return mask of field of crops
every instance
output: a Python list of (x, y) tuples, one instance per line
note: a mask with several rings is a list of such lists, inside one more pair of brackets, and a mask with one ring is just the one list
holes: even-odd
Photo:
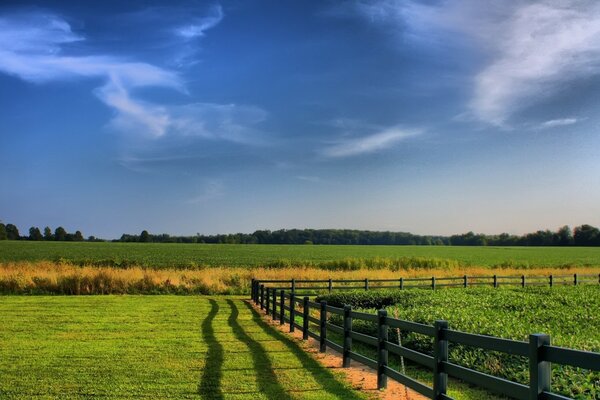
[[(430, 324), (439, 319), (446, 319), (452, 329), (510, 339), (527, 341), (530, 333), (542, 333), (549, 334), (554, 345), (596, 352), (600, 352), (600, 286), (589, 286), (544, 288), (540, 287), (495, 289), (491, 288), (479, 288), (431, 291), (416, 290), (394, 291), (359, 291), (334, 294), (322, 297), (332, 305), (352, 304), (371, 313), (384, 305), (390, 314), (402, 319)], [(454, 345), (449, 348), (451, 361), (477, 370), (524, 383), (528, 381), (528, 361), (520, 357), (482, 350), (460, 345)], [(591, 399), (600, 397), (600, 374), (561, 366), (553, 366), (552, 386), (554, 391), (582, 399)], [(431, 340), (416, 334), (406, 334), (401, 339), (404, 346), (431, 354)], [(373, 334), (376, 327), (360, 322), (353, 329)]]
[(364, 398), (361, 393), (350, 389), (340, 376), (323, 367), (289, 338), (268, 326), (248, 304), (235, 297), (128, 296), (56, 297), (0, 297), (0, 399), (130, 398), (161, 399), (300, 399), (345, 399), (356, 400)]
[(0, 262), (25, 261), (64, 261), (80, 265), (129, 267), (133, 265), (155, 268), (192, 268), (208, 266), (263, 266), (280, 267), (315, 266), (333, 269), (348, 269), (364, 266), (364, 260), (371, 260), (372, 267), (383, 267), (403, 262), (397, 259), (416, 258), (435, 259), (447, 266), (472, 266), (529, 268), (533, 267), (600, 266), (600, 247), (591, 248), (573, 247), (496, 247), (408, 246), (262, 245), (161, 244), (131, 243), (44, 242), (17, 241), (0, 241)]

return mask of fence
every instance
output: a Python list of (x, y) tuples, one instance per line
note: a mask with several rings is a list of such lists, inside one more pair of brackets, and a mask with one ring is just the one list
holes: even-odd
[[(282, 325), (288, 322), (290, 333), (298, 329), (303, 333), (303, 339), (314, 338), (319, 342), (320, 351), (325, 352), (328, 347), (342, 353), (342, 367), (348, 367), (351, 359), (377, 370), (377, 385), (379, 389), (387, 387), (388, 377), (431, 399), (453, 399), (447, 395), (448, 375), (482, 388), (518, 400), (567, 400), (570, 398), (551, 392), (551, 362), (600, 372), (600, 354), (552, 346), (549, 335), (531, 334), (528, 342), (517, 341), (451, 330), (447, 321), (436, 321), (433, 326), (389, 317), (384, 309), (373, 314), (354, 311), (350, 305), (340, 308), (329, 306), (326, 301), (314, 302), (307, 296), (298, 296), (296, 284), (310, 281), (267, 281), (273, 283), (290, 282), (290, 290), (269, 287), (265, 287), (265, 281), (252, 280), (252, 300)], [(464, 367), (449, 361), (448, 350), (450, 343), (459, 344), (529, 358), (529, 384), (525, 385)], [(395, 328), (428, 336), (433, 339), (433, 356), (404, 347), (388, 340), (388, 328)], [(433, 385), (428, 386), (388, 366), (388, 353), (403, 357), (433, 371)], [(353, 331), (352, 326), (353, 320), (366, 321), (377, 324), (377, 337)], [(377, 347), (376, 360), (353, 351), (353, 341)], [(327, 337), (329, 330), (342, 336), (342, 346)], [(331, 323), (329, 317), (332, 313), (339, 315), (343, 322), (341, 326)], [(341, 281), (311, 281), (328, 284), (326, 290), (333, 291), (332, 283)], [(318, 325), (318, 333), (310, 330), (310, 323)], [(369, 280), (365, 280), (362, 289), (370, 290)], [(431, 277), (432, 289), (436, 288), (436, 279)], [(581, 283), (575, 274), (574, 285)], [(319, 318), (312, 316), (312, 311), (318, 312)], [(498, 283), (498, 277), (494, 276), (494, 285)], [(382, 283), (391, 280), (377, 280)], [(554, 283), (550, 276), (550, 285)], [(301, 319), (303, 324), (295, 322)]]
[(322, 280), (257, 280), (253, 279), (251, 289), (253, 298), (259, 294), (261, 285), (267, 286), (271, 285), (272, 290), (284, 289), (295, 293), (302, 292), (315, 293), (319, 291), (327, 291), (331, 293), (334, 290), (363, 289), (367, 290), (388, 288), (403, 289), (413, 288), (434, 289), (452, 287), (487, 286), (498, 287), (508, 285), (512, 285), (524, 287), (529, 286), (544, 286), (594, 284), (600, 284), (600, 274), (570, 274), (566, 275), (532, 276), (521, 275), (517, 276), (490, 275), (484, 276), (435, 277), (386, 279), (372, 279), (336, 280), (332, 279)]

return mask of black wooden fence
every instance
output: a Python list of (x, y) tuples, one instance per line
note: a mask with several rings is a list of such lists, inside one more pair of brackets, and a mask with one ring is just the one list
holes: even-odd
[(515, 276), (498, 275), (480, 276), (436, 277), (405, 278), (401, 277), (396, 279), (364, 279), (342, 280), (329, 279), (325, 280), (298, 280), (294, 279), (284, 280), (260, 280), (254, 279), (251, 287), (253, 299), (260, 290), (261, 284), (272, 289), (278, 290), (282, 289), (295, 292), (315, 293), (327, 291), (357, 289), (382, 289), (386, 288), (405, 289), (412, 288), (433, 289), (453, 287), (488, 286), (497, 287), (510, 285), (523, 287), (530, 286), (545, 286), (595, 284), (600, 284), (600, 274), (564, 274), (562, 275), (534, 276), (519, 275)]
[[(282, 325), (288, 322), (290, 332), (300, 329), (305, 340), (311, 337), (319, 341), (321, 353), (328, 347), (342, 353), (343, 367), (348, 367), (351, 359), (377, 370), (377, 384), (380, 389), (386, 387), (388, 377), (431, 399), (453, 399), (447, 395), (448, 375), (487, 390), (519, 400), (569, 400), (570, 398), (551, 392), (551, 363), (571, 366), (600, 372), (600, 354), (552, 346), (548, 334), (531, 334), (528, 342), (517, 341), (451, 330), (447, 321), (436, 321), (433, 326), (389, 317), (385, 308), (373, 314), (354, 311), (350, 305), (340, 308), (329, 306), (324, 300), (318, 303), (311, 301), (310, 297), (297, 294), (299, 283), (329, 283), (325, 290), (334, 290), (333, 283), (355, 283), (359, 281), (266, 281), (252, 280), (252, 300)], [(525, 357), (529, 359), (529, 385), (522, 384), (484, 373), (452, 363), (448, 358), (448, 343), (462, 344), (476, 348)], [(434, 349), (432, 356), (401, 346), (388, 340), (388, 328), (395, 328), (428, 336), (433, 339)], [(403, 357), (433, 371), (433, 385), (428, 386), (388, 366), (388, 352)], [(377, 337), (353, 331), (352, 326), (353, 320), (367, 321), (377, 324)], [(353, 341), (377, 347), (376, 360), (353, 351), (352, 345)], [(289, 290), (264, 285), (268, 283), (278, 283), (291, 282)], [(327, 337), (329, 331), (342, 336), (342, 346)], [(341, 326), (331, 323), (329, 317), (332, 313), (339, 315), (343, 322)], [(364, 280), (360, 288), (369, 290), (369, 282), (390, 282), (390, 280)], [(458, 278), (427, 278), (434, 289), (438, 280)], [(570, 276), (576, 285), (584, 282), (579, 280), (582, 276)], [(318, 325), (318, 332), (310, 331), (310, 323)], [(551, 285), (556, 283), (552, 277), (546, 277)], [(323, 290), (323, 287), (311, 287), (310, 290)], [(494, 276), (494, 285), (497, 286), (499, 277)]]

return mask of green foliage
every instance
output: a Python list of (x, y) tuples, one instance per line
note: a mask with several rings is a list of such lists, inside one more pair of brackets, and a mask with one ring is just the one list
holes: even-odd
[[(374, 313), (376, 309), (386, 307), (389, 313), (403, 319), (431, 325), (435, 320), (442, 319), (448, 320), (451, 328), (456, 330), (516, 340), (527, 341), (530, 333), (545, 333), (550, 335), (554, 345), (583, 350), (600, 352), (600, 290), (598, 286), (570, 286), (549, 288), (536, 287), (516, 288), (474, 288), (455, 290), (405, 290), (357, 291), (327, 295), (320, 298), (335, 306), (352, 305), (361, 310)], [(453, 362), (484, 372), (527, 384), (528, 366), (525, 358), (458, 345), (450, 345), (450, 356)], [(569, 367), (553, 365), (553, 390), (578, 398), (597, 398), (600, 394), (600, 373), (579, 370)], [(431, 354), (431, 338), (406, 332), (403, 336), (403, 346)], [(356, 321), (354, 329), (371, 334), (376, 333), (373, 324)]]
[(8, 238), (7, 236), (6, 225), (0, 222), (0, 240), (7, 240)]
[(46, 226), (44, 229), (44, 240), (53, 240), (53, 236), (52, 231), (50, 227)]
[(149, 234), (147, 230), (143, 230), (140, 235), (139, 241), (145, 243), (151, 242), (152, 241)]
[(20, 235), (18, 229), (15, 225), (11, 224), (7, 224), (5, 228), (6, 230), (6, 235), (8, 240), (18, 240), (20, 239)]
[(31, 227), (29, 230), (29, 240), (38, 241), (44, 240), (43, 239), (43, 237), (38, 227)]
[(136, 265), (151, 268), (196, 268), (218, 266), (266, 267), (273, 268), (314, 266), (332, 270), (354, 270), (360, 268), (387, 268), (395, 270), (410, 268), (424, 269), (431, 268), (448, 268), (477, 266), (501, 268), (568, 267), (600, 266), (600, 248), (570, 247), (546, 247), (542, 248), (520, 247), (413, 246), (350, 246), (260, 245), (172, 244), (164, 243), (153, 243), (149, 244), (133, 243), (89, 242), (80, 243), (45, 241), (41, 242), (21, 241), (0, 241), (0, 262), (19, 261), (52, 261), (59, 260), (79, 265), (90, 265), (122, 267)]
[(66, 230), (62, 227), (59, 227), (55, 229), (54, 236), (54, 240), (58, 241), (62, 241), (66, 240), (67, 234)]

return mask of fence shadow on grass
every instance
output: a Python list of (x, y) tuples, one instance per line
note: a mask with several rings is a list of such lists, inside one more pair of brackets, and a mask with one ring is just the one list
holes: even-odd
[(314, 359), (302, 349), (291, 339), (284, 334), (276, 330), (267, 324), (256, 310), (247, 301), (242, 302), (251, 311), (253, 321), (262, 329), (264, 333), (279, 341), (284, 344), (293, 355), (299, 360), (302, 365), (304, 370), (310, 371), (314, 379), (322, 388), (326, 392), (341, 399), (356, 400), (362, 399), (362, 397), (344, 385), (328, 370), (323, 367), (319, 362)]
[(205, 363), (202, 375), (198, 388), (198, 392), (204, 399), (219, 400), (223, 400), (223, 395), (221, 388), (221, 381), (222, 373), (221, 368), (224, 360), (223, 347), (218, 341), (212, 325), (215, 317), (219, 311), (219, 306), (214, 299), (209, 299), (211, 306), (211, 310), (203, 321), (201, 326), (203, 342), (208, 346)]
[(249, 335), (240, 324), (238, 320), (239, 311), (234, 301), (228, 299), (227, 302), (231, 309), (231, 313), (228, 319), (228, 323), (237, 339), (246, 344), (251, 354), (253, 360), (253, 364), (256, 372), (256, 377), (259, 391), (269, 399), (278, 400), (291, 400), (292, 398), (285, 390), (278, 381), (271, 361), (263, 346)]

